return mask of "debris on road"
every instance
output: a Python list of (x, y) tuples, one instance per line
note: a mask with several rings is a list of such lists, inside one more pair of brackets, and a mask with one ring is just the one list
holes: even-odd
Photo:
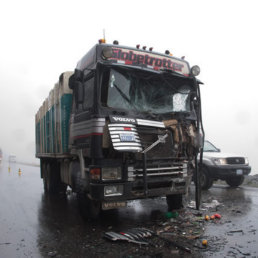
[[(173, 250), (178, 250), (184, 252), (192, 253), (196, 250), (195, 245), (197, 240), (202, 237), (204, 230), (205, 222), (203, 214), (199, 212), (198, 214), (194, 211), (187, 209), (182, 209), (165, 213), (165, 216), (158, 216), (159, 220), (154, 224), (151, 225), (151, 228), (131, 228), (123, 230), (117, 230), (117, 232), (110, 231), (103, 233), (103, 238), (113, 241), (120, 241), (137, 244), (141, 246), (141, 248), (154, 248), (153, 250), (160, 248), (165, 247), (172, 251)], [(198, 217), (195, 215), (199, 215)]]
[(185, 251), (189, 253), (191, 253), (191, 249), (187, 247), (183, 244), (178, 243), (178, 242), (163, 236), (161, 235), (165, 232), (159, 232), (158, 234), (151, 230), (144, 228), (134, 228), (121, 232), (118, 233), (114, 232), (105, 232), (103, 237), (113, 241), (117, 241), (120, 240), (129, 242), (142, 245), (148, 245), (150, 244), (155, 247), (153, 243), (143, 240), (144, 238), (153, 237), (155, 237), (154, 236), (179, 249)]
[(113, 241), (125, 241), (137, 244), (144, 245), (148, 245), (148, 242), (141, 240), (136, 236), (132, 234), (124, 233), (118, 233), (110, 231), (111, 232), (106, 232), (103, 237)]
[[(230, 248), (235, 250), (239, 252), (238, 253), (239, 253), (242, 255), (247, 256), (249, 256), (252, 255), (248, 252), (243, 252), (238, 248), (234, 247), (230, 247)], [(233, 254), (236, 255), (237, 253), (235, 253)]]
[(216, 200), (212, 200), (210, 203), (202, 203), (202, 206), (205, 208), (209, 208), (207, 209), (214, 208), (215, 208), (221, 204)]
[(203, 246), (207, 246), (208, 245), (208, 241), (205, 239), (206, 240), (202, 240), (202, 244)]
[[(219, 200), (213, 200), (210, 202), (205, 202), (201, 204), (201, 206), (200, 210), (204, 211), (204, 210), (217, 208), (217, 207), (221, 205), (222, 204), (217, 201)], [(196, 202), (192, 200), (192, 201), (189, 202), (187, 206), (188, 208), (195, 209), (196, 205)]]
[(166, 218), (177, 218), (179, 216), (178, 212), (168, 212), (165, 214)]
[(227, 234), (240, 233), (244, 234), (242, 233), (244, 233), (243, 230), (230, 230), (232, 231), (228, 231)]
[(58, 254), (57, 251), (50, 251), (52, 252), (48, 252), (48, 256), (53, 257), (54, 257)]
[(205, 215), (205, 219), (206, 221), (210, 220), (210, 216), (209, 215)]
[(149, 244), (148, 242), (144, 240), (144, 238), (152, 236), (154, 233), (151, 231), (147, 229), (141, 228), (134, 228), (124, 231), (118, 233), (110, 231), (109, 232), (105, 232), (103, 237), (108, 239), (112, 241), (125, 241), (137, 244), (143, 245), (147, 245)]
[(213, 215), (216, 217), (214, 218), (221, 219), (221, 215), (217, 213)]

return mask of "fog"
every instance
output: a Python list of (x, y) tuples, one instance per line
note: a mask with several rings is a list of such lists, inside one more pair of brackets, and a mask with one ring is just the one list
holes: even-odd
[(31, 161), (35, 162), (35, 114), (62, 72), (74, 70), (77, 62), (103, 35), (104, 28), (108, 44), (117, 39), (121, 45), (134, 46), (138, 44), (154, 47), (154, 51), (163, 52), (168, 49), (177, 57), (185, 56), (190, 65), (198, 64), (201, 68), (200, 80), (205, 84), (201, 85), (202, 95), (203, 121), (207, 138), (223, 151), (242, 154), (248, 157), (254, 174), (258, 172), (258, 161), (256, 157), (258, 141), (258, 102), (256, 98), (257, 89), (256, 72), (258, 38), (256, 33), (258, 21), (256, 1), (204, 1), (136, 1), (132, 0), (127, 2), (115, 1), (26, 1), (13, 0), (1, 3), (0, 14), (1, 37), (0, 58), (0, 117), (1, 121), (0, 132), (0, 147), (6, 155), (10, 153), (15, 154), (18, 160)]

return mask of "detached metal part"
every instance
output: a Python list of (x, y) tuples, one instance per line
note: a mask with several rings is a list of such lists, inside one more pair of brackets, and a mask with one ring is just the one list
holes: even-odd
[(112, 232), (105, 232), (104, 234), (104, 238), (106, 238), (112, 241), (118, 241), (118, 240), (131, 242), (132, 243), (148, 245), (149, 244), (153, 245), (153, 244), (143, 240), (145, 238), (152, 237), (150, 236), (155, 236), (164, 241), (186, 252), (191, 253), (191, 249), (178, 243), (177, 242), (162, 236), (151, 230), (144, 228), (132, 228), (120, 233)]
[(166, 135), (158, 135), (158, 139), (157, 141), (153, 143), (148, 147), (144, 150), (143, 149), (142, 153), (146, 153), (152, 149), (153, 148), (160, 143), (165, 143), (165, 140), (168, 136), (168, 134), (164, 134)]
[(126, 233), (124, 234), (113, 232), (106, 232), (105, 234), (104, 232), (104, 237), (110, 240), (115, 241), (119, 241), (119, 240), (123, 241), (127, 241), (132, 243), (148, 245), (149, 243), (147, 242), (133, 239), (132, 235), (128, 236), (125, 235), (127, 235)]

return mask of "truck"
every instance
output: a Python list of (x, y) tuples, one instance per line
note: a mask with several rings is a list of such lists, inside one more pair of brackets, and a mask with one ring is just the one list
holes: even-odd
[[(201, 114), (200, 80), (195, 77), (200, 73), (200, 68), (196, 66), (191, 67), (184, 57), (176, 58), (167, 50), (163, 53), (154, 52), (153, 48), (139, 47), (130, 47), (119, 45), (118, 40), (109, 45), (105, 40), (101, 40), (80, 59), (74, 71), (62, 73), (51, 91), (35, 115), (36, 145), (36, 157), (40, 159), (40, 172), (44, 187), (45, 193), (64, 193), (69, 186), (77, 196), (80, 211), (83, 217), (92, 219), (97, 218), (102, 211), (126, 206), (127, 201), (147, 198), (166, 197), (168, 210), (182, 208), (183, 196), (187, 193), (193, 174), (199, 174), (197, 155), (202, 152), (203, 139), (204, 135)], [(196, 190), (197, 208), (200, 202), (199, 187), (197, 182)]]

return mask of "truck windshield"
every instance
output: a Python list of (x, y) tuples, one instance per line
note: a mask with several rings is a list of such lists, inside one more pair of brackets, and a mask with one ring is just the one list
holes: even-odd
[(102, 94), (102, 104), (108, 107), (117, 109), (132, 110), (139, 112), (150, 112), (156, 114), (161, 114), (173, 112), (190, 112), (190, 101), (192, 94), (193, 88), (190, 83), (189, 79), (182, 78), (166, 73), (153, 73), (133, 70), (133, 69), (112, 68), (103, 73)]

